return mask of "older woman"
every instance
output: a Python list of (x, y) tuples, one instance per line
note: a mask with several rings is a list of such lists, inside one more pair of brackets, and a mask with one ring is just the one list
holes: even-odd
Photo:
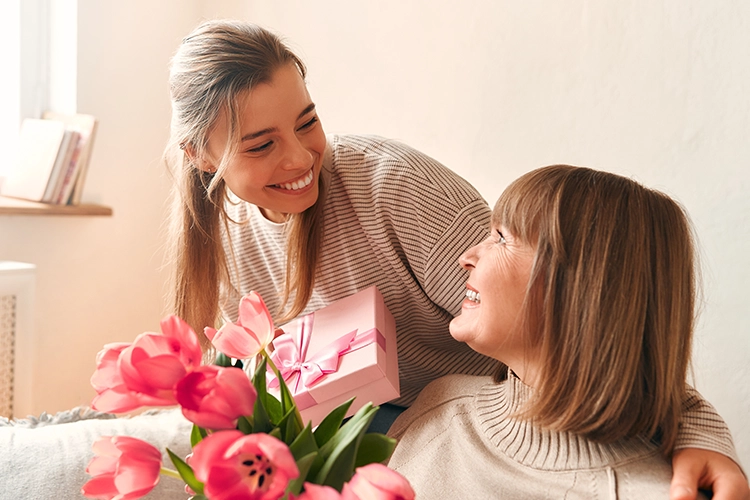
[[(401, 441), (388, 465), (408, 477), (420, 498), (669, 498), (672, 473), (669, 457), (679, 448), (678, 429), (684, 402), (697, 399), (685, 383), (695, 316), (695, 270), (693, 241), (687, 216), (674, 200), (624, 177), (584, 168), (556, 165), (529, 172), (509, 186), (493, 208), (491, 236), (462, 255), (459, 263), (470, 272), (461, 313), (450, 323), (451, 336), (500, 362), (495, 378), (453, 375), (432, 382), (389, 432)], [(748, 490), (726, 493), (725, 498), (746, 498)]]

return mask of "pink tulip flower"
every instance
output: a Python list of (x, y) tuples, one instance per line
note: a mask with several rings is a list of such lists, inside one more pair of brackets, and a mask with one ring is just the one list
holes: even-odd
[(92, 447), (96, 455), (90, 462), (86, 470), (93, 478), (83, 485), (81, 492), (86, 498), (128, 500), (141, 498), (150, 492), (158, 483), (161, 466), (161, 452), (149, 443), (127, 436), (116, 436), (114, 437), (102, 437), (95, 441)]
[(182, 407), (182, 413), (188, 420), (201, 427), (214, 430), (225, 429), (235, 429), (239, 417), (252, 415), (257, 394), (247, 375), (241, 369), (229, 367), (225, 368), (212, 365), (200, 367), (188, 374), (178, 382), (175, 388), (175, 394), (177, 401)]
[(274, 328), (272, 318), (260, 295), (253, 291), (241, 299), (239, 307), (239, 319), (237, 323), (226, 323), (218, 331), (209, 327), (205, 328), (204, 332), (211, 341), (217, 350), (232, 358), (243, 359), (255, 356), (269, 345), (274, 337)]
[[(132, 344), (121, 342), (119, 343), (112, 343), (104, 345), (103, 349), (97, 354), (96, 361), (96, 369), (91, 378), (91, 383), (95, 390), (99, 393), (111, 388), (122, 383), (121, 377), (119, 377), (117, 362), (121, 352)], [(115, 384), (111, 383), (115, 380)]]
[(142, 403), (137, 396), (126, 387), (119, 370), (118, 361), (121, 352), (132, 344), (128, 343), (113, 343), (106, 345), (97, 355), (96, 363), (97, 367), (91, 378), (91, 383), (97, 393), (92, 402), (92, 407), (100, 411), (119, 412), (127, 412), (141, 407)]
[(342, 490), (342, 499), (348, 499), (350, 494), (360, 500), (411, 500), (415, 499), (415, 493), (408, 481), (397, 472), (380, 463), (372, 463), (356, 469), (355, 474), (349, 482), (345, 484)]
[(258, 500), (275, 500), (283, 496), (289, 481), (297, 477), (299, 473), (296, 463), (288, 447), (281, 441), (267, 434), (259, 433), (246, 435), (239, 431), (230, 430), (212, 433), (195, 446), (192, 455), (187, 459), (197, 479), (204, 483), (204, 494), (213, 500), (226, 500), (240, 498)]
[(359, 500), (350, 492), (348, 492), (348, 497), (345, 497), (335, 489), (329, 486), (323, 486), (311, 483), (305, 482), (304, 487), (305, 491), (300, 496), (294, 497), (294, 500)]
[(92, 377), (92, 383), (98, 393), (91, 406), (100, 411), (120, 413), (146, 406), (168, 406), (177, 404), (173, 390), (177, 382), (189, 372), (201, 365), (202, 353), (197, 336), (189, 325), (176, 316), (169, 316), (161, 322), (162, 334), (147, 332), (139, 335), (132, 344), (111, 344), (98, 354), (96, 371)]

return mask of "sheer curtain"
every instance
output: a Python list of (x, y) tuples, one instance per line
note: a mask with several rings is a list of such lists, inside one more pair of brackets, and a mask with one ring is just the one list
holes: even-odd
[(3, 0), (0, 33), (0, 59), (3, 69), (3, 77), (0, 83), (0, 169), (0, 180), (15, 161), (18, 132), (21, 120), (26, 117), (40, 117), (49, 100), (49, 21), (50, 3), (59, 0)]
[(0, 178), (2, 178), (9, 167), (15, 160), (15, 148), (20, 120), (20, 15), (20, 0), (8, 0), (2, 8), (4, 21), (0, 30), (0, 59), (4, 68), (5, 76), (0, 87), (0, 151), (5, 152), (0, 161)]

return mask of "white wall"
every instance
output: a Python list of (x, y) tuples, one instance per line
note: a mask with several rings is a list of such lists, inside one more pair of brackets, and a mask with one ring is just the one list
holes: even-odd
[(563, 161), (631, 175), (678, 198), (692, 214), (704, 251), (706, 298), (694, 353), (697, 388), (715, 405), (731, 427), (744, 465), (750, 468), (750, 430), (745, 421), (750, 414), (750, 326), (746, 285), (750, 280), (750, 92), (750, 3), (738, 0), (699, 0), (511, 1), (381, 0), (377, 2), (277, 0), (149, 1), (79, 0), (78, 111), (96, 114), (102, 120), (84, 200), (113, 206), (112, 218), (0, 217), (0, 259), (22, 260), (38, 264), (37, 411), (56, 411), (89, 402), (95, 354), (105, 342), (133, 339), (141, 331), (157, 328), (164, 310), (163, 223), (168, 183), (158, 158), (168, 133), (167, 61), (181, 39), (202, 17), (236, 17), (251, 20), (284, 34), (308, 64), (310, 88), (328, 132), (373, 133), (406, 141), (440, 160), (475, 184), (491, 204), (510, 180), (535, 167)]

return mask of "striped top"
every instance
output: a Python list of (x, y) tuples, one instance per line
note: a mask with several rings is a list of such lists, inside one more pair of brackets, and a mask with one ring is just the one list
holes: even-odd
[[(489, 233), (491, 210), (479, 193), (465, 180), (432, 158), (402, 143), (374, 136), (330, 135), (321, 173), (328, 178), (323, 219), (323, 238), (318, 272), (312, 296), (303, 314), (312, 312), (373, 285), (377, 286), (396, 322), (401, 396), (393, 404), (409, 406), (428, 383), (444, 375), (458, 373), (477, 375), (490, 375), (498, 362), (477, 353), (451, 337), (447, 324), (460, 312), (468, 274), (457, 263), (462, 252), (486, 238)], [(227, 254), (233, 288), (222, 293), (222, 310), (227, 320), (236, 322), (240, 297), (254, 290), (260, 293), (272, 313), (278, 310), (284, 285), (286, 257), (285, 225), (268, 221), (256, 206), (235, 198), (226, 206), (230, 220), (224, 247), (234, 249)], [(711, 406), (698, 395), (687, 400), (677, 446), (704, 448), (720, 452), (736, 460), (733, 444), (726, 425)]]
[[(323, 219), (323, 235), (318, 274), (312, 296), (304, 313), (312, 312), (334, 301), (373, 285), (377, 286), (396, 322), (401, 392), (401, 396), (394, 404), (409, 405), (424, 386), (432, 380), (448, 373), (488, 374), (497, 363), (453, 339), (448, 330), (449, 321), (460, 311), (467, 275), (457, 262), (463, 251), (487, 237), (491, 211), (483, 198), (469, 183), (433, 159), (399, 142), (376, 137), (330, 135), (322, 172), (328, 183)], [(231, 273), (235, 291), (225, 295), (222, 308), (228, 319), (236, 318), (239, 298), (253, 289), (262, 295), (270, 311), (278, 311), (280, 293), (284, 286), (286, 255), (285, 225), (269, 222), (252, 203), (228, 204), (228, 216), (240, 224), (230, 224), (228, 238), (235, 253), (236, 267)]]

